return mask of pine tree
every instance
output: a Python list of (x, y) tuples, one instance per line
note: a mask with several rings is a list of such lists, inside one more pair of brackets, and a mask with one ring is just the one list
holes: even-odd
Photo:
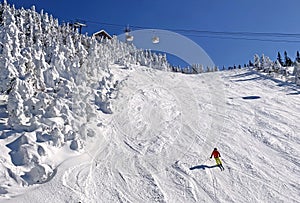
[(248, 63), (249, 67), (253, 67), (253, 64), (251, 60), (250, 59)]
[(204, 71), (204, 69), (202, 63), (199, 67), (199, 73), (203, 73)]
[(299, 65), (298, 61), (296, 61), (293, 74), (295, 77), (295, 83), (298, 85), (300, 85), (300, 63)]
[(256, 53), (254, 56), (254, 65), (253, 63), (254, 67), (254, 68), (259, 69), (257, 70), (261, 69), (261, 65), (260, 58)]
[(285, 62), (285, 66), (291, 66), (292, 65), (292, 61), (288, 56), (286, 51), (284, 52)]
[(280, 52), (278, 52), (277, 59), (280, 64), (283, 65), (283, 64)]
[(297, 51), (296, 58), (296, 62), (300, 63), (300, 55), (299, 51)]
[(276, 60), (274, 64), (274, 68), (273, 66), (274, 70), (275, 71), (273, 72), (278, 73), (281, 71), (282, 67), (282, 66), (278, 60)]
[(263, 54), (260, 60), (261, 60), (261, 69), (265, 72), (272, 72), (273, 62), (270, 60), (271, 59)]

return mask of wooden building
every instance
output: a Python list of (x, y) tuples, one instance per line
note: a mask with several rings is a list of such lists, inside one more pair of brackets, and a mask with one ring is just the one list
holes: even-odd
[(96, 39), (100, 41), (104, 39), (110, 39), (108, 40), (112, 39), (112, 36), (109, 34), (104, 30), (101, 30), (93, 34), (93, 35)]

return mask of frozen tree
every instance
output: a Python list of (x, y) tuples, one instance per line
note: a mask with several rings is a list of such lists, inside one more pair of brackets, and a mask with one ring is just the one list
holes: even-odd
[(294, 69), (293, 74), (295, 78), (295, 83), (298, 85), (300, 85), (300, 63), (296, 61), (295, 64), (295, 65)]
[[(91, 114), (93, 106), (87, 104), (90, 100), (88, 96), (94, 97), (96, 105), (105, 113), (110, 113), (110, 97), (117, 84), (110, 71), (109, 66), (115, 63), (126, 66), (133, 64), (139, 64), (161, 70), (169, 70), (169, 65), (165, 54), (159, 54), (153, 53), (149, 50), (139, 50), (133, 46), (121, 42), (115, 37), (111, 40), (104, 40), (100, 42), (93, 38), (86, 35), (81, 35), (73, 30), (69, 25), (59, 25), (58, 20), (43, 11), (38, 13), (34, 6), (30, 9), (16, 9), (5, 1), (0, 6), (0, 16), (1, 20), (0, 33), (0, 91), (9, 95), (8, 113), (11, 126), (17, 126), (18, 130), (28, 130), (28, 126), (35, 126), (40, 122), (47, 126), (47, 122), (42, 118), (49, 117), (62, 117), (69, 123), (76, 123), (76, 118), (86, 115), (86, 121)], [(49, 129), (49, 134), (58, 137), (70, 132), (57, 123), (57, 129)], [(60, 146), (59, 142), (64, 142), (64, 139), (55, 138), (54, 145)], [(60, 103), (60, 99), (70, 99)], [(25, 120), (27, 122), (27, 126), (23, 125)], [(86, 106), (83, 110), (80, 105)], [(30, 127), (31, 131), (36, 128)], [(76, 128), (76, 124), (71, 127)], [(46, 108), (47, 105), (52, 107)]]
[(203, 73), (204, 71), (203, 65), (201, 63), (199, 66), (199, 73)]
[(111, 104), (111, 99), (116, 97), (115, 92), (118, 88), (119, 82), (111, 72), (110, 65), (117, 64), (128, 67), (139, 64), (161, 70), (169, 70), (166, 55), (153, 53), (149, 50), (140, 50), (133, 46), (119, 41), (116, 37), (110, 40), (104, 40), (100, 42), (93, 38), (86, 35), (82, 35), (73, 30), (69, 25), (59, 25), (58, 20), (43, 11), (38, 13), (34, 6), (30, 9), (16, 9), (4, 0), (0, 7), (0, 92), (8, 96), (7, 106), (8, 120), (8, 126), (15, 137), (20, 136), (15, 133), (20, 133), (26, 140), (27, 148), (24, 148), (24, 154), (35, 159), (25, 159), (26, 166), (21, 173), (29, 173), (39, 167), (45, 160), (32, 153), (44, 154), (48, 152), (41, 149), (37, 150), (37, 142), (43, 142), (54, 147), (59, 147), (67, 145), (74, 150), (80, 150), (87, 137), (95, 134), (88, 126), (89, 120), (97, 120), (95, 112), (104, 113), (112, 113)]
[(285, 62), (285, 66), (291, 66), (292, 65), (292, 61), (288, 56), (287, 52), (285, 50), (284, 54)]
[(254, 68), (255, 68), (259, 70), (262, 68), (260, 57), (256, 54), (254, 56), (254, 64), (253, 62)]
[(207, 65), (206, 72), (212, 72), (214, 70), (208, 66)]
[(274, 64), (274, 68), (273, 66), (274, 70), (274, 72), (277, 73), (279, 73), (282, 68), (282, 66), (280, 62), (278, 61), (280, 60), (276, 60)]
[(271, 59), (263, 54), (261, 57), (260, 61), (261, 65), (261, 69), (265, 72), (268, 72), (269, 73), (273, 71), (273, 62), (270, 60)]
[(296, 60), (295, 61), (299, 63), (300, 63), (300, 55), (299, 51), (297, 51), (296, 56)]
[(192, 64), (191, 67), (191, 73), (194, 74), (198, 74), (197, 65), (198, 64)]
[(203, 65), (199, 64), (192, 64), (191, 67), (191, 73), (196, 74), (203, 73), (204, 72)]
[(277, 56), (277, 60), (281, 65), (282, 66), (283, 65), (282, 58), (280, 52), (278, 52)]

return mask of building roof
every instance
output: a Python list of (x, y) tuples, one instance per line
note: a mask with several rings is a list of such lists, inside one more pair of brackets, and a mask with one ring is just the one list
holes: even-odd
[(101, 30), (97, 32), (92, 35), (96, 37), (99, 36), (100, 38), (104, 37), (102, 38), (112, 39), (112, 36), (109, 34), (104, 30)]

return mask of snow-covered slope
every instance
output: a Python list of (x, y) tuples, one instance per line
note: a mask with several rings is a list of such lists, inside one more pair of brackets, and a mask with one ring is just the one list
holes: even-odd
[[(300, 198), (299, 170), (300, 160), (299, 146), (300, 92), (296, 86), (273, 79), (251, 70), (244, 70), (196, 75), (185, 75), (161, 71), (169, 68), (165, 56), (156, 56), (147, 51), (138, 50), (133, 46), (119, 42), (118, 39), (97, 41), (97, 39), (77, 34), (70, 25), (59, 25), (57, 20), (42, 11), (38, 14), (33, 6), (30, 10), (21, 9), (17, 10), (4, 1), (0, 6), (0, 150), (0, 202), (7, 202), (269, 202), (298, 202)], [(208, 157), (214, 147), (219, 147), (226, 170), (221, 172)]]
[(0, 134), (0, 143), (2, 155), (0, 164), (1, 180), (1, 193), (7, 193), (6, 188), (19, 187), (35, 184), (39, 184), (50, 180), (56, 172), (56, 167), (67, 157), (77, 155), (84, 147), (88, 138), (95, 136), (97, 130), (91, 127), (93, 121), (97, 121), (100, 127), (105, 114), (112, 114), (110, 99), (114, 98), (118, 89), (119, 81), (113, 77), (109, 67), (110, 64), (120, 64), (126, 68), (131, 64), (141, 64), (163, 69), (168, 68), (165, 56), (152, 54), (148, 51), (137, 50), (134, 46), (122, 43), (115, 38), (111, 40), (100, 40), (77, 33), (70, 24), (59, 25), (58, 20), (43, 11), (37, 13), (34, 6), (30, 9), (16, 9), (5, 1), (0, 4), (0, 91), (1, 95), (0, 112), (1, 117)]
[[(105, 116), (101, 126), (97, 120), (91, 120), (90, 125), (95, 131), (95, 135), (85, 149), (86, 153), (69, 159), (61, 164), (52, 180), (44, 184), (27, 187), (22, 195), (13, 198), (13, 192), (5, 195), (9, 202), (147, 202), (299, 202), (300, 180), (300, 147), (299, 132), (300, 106), (299, 89), (292, 85), (271, 80), (262, 75), (250, 70), (244, 70), (194, 75), (185, 75), (159, 71), (143, 67), (133, 67), (126, 69), (114, 66), (111, 71), (115, 78), (122, 82), (117, 97), (112, 100), (113, 114)], [(208, 159), (214, 146), (219, 148), (226, 171), (220, 171), (215, 165), (214, 160)]]

